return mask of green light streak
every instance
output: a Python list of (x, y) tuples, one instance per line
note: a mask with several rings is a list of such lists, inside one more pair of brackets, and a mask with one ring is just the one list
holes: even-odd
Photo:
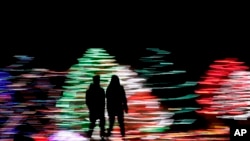
[(193, 124), (196, 120), (197, 119), (184, 119), (176, 121), (175, 120), (174, 124), (177, 125), (189, 124)]
[(199, 97), (199, 95), (195, 94), (187, 94), (187, 95), (175, 98), (164, 98), (159, 100), (162, 101), (169, 101), (182, 100), (191, 99)]
[(143, 128), (139, 129), (139, 131), (147, 133), (158, 133), (167, 132), (165, 131), (170, 130), (170, 127), (154, 127), (150, 128)]
[[(155, 48), (147, 48), (148, 52), (148, 54), (151, 53), (151, 56), (143, 57), (139, 60), (144, 64), (148, 64), (148, 66), (136, 71), (143, 77), (148, 79), (148, 83), (144, 85), (147, 87), (152, 88), (152, 90), (170, 90), (168, 94), (168, 92), (166, 92), (166, 97), (175, 97), (169, 95), (173, 95), (178, 89), (187, 88), (191, 88), (197, 85), (197, 82), (187, 81), (183, 83), (184, 82), (175, 85), (175, 83), (171, 82), (174, 77), (184, 77), (180, 75), (187, 73), (186, 72), (185, 70), (175, 70), (171, 68), (174, 67), (174, 63), (170, 62), (166, 62), (167, 55), (171, 54), (171, 52)], [(177, 103), (177, 102), (181, 103), (181, 100), (193, 100), (195, 99), (199, 96), (195, 94), (187, 94), (183, 91), (183, 96), (181, 96), (173, 98), (167, 98), (161, 99), (158, 101), (165, 102), (172, 101)], [(194, 108), (182, 107), (184, 108), (180, 108), (173, 110), (169, 111), (175, 114), (183, 114), (191, 112), (193, 112), (200, 108)], [(194, 120), (189, 120), (184, 119), (182, 120), (175, 123), (177, 124), (193, 124)], [(159, 79), (161, 79), (162, 80), (156, 81)], [(171, 107), (171, 105), (168, 106)], [(154, 91), (157, 92), (159, 91)], [(162, 75), (162, 79), (161, 78)]]

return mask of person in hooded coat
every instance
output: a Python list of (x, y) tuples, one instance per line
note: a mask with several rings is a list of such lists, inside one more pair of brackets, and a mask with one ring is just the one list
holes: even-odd
[(112, 132), (115, 120), (116, 115), (117, 116), (120, 128), (120, 132), (122, 137), (126, 136), (125, 135), (124, 118), (124, 112), (127, 113), (128, 113), (127, 99), (126, 96), (125, 91), (123, 87), (120, 83), (119, 77), (117, 75), (113, 75), (111, 79), (110, 83), (106, 91), (107, 105), (108, 114), (109, 118), (109, 127), (107, 135), (110, 136)]

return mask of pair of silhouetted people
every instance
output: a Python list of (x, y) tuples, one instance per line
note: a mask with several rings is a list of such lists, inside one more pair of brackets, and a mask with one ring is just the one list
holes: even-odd
[[(108, 131), (106, 135), (111, 137), (116, 115), (118, 118), (120, 129), (121, 134), (124, 138), (125, 135), (124, 118), (124, 110), (127, 114), (128, 110), (127, 101), (125, 91), (122, 85), (120, 84), (119, 77), (115, 75), (113, 75), (111, 79), (111, 81), (106, 91), (107, 107), (108, 114), (109, 118), (109, 127)], [(100, 76), (98, 75), (93, 77), (93, 82), (90, 86), (86, 93), (86, 103), (89, 109), (90, 126), (89, 129), (88, 136), (91, 137), (94, 129), (96, 120), (98, 119), (100, 120), (100, 124), (99, 125), (101, 130), (100, 132), (100, 136), (103, 137), (105, 136), (105, 93), (104, 89), (100, 86)]]

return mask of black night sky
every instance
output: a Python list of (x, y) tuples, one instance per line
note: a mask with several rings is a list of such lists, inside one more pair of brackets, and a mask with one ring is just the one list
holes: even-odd
[(241, 35), (245, 35), (245, 31), (239, 28), (232, 28), (227, 24), (204, 21), (194, 23), (185, 18), (181, 21), (173, 21), (169, 25), (162, 26), (162, 23), (158, 26), (149, 25), (141, 23), (125, 23), (122, 25), (112, 26), (116, 24), (114, 23), (108, 26), (100, 25), (96, 23), (88, 22), (89, 28), (80, 24), (83, 22), (73, 22), (75, 25), (63, 23), (55, 23), (41, 22), (41, 26), (34, 26), (30, 23), (23, 27), (20, 25), (12, 27), (2, 38), (0, 56), (0, 68), (8, 65), (13, 61), (12, 56), (16, 54), (21, 54), (34, 56), (35, 59), (33, 63), (34, 67), (43, 67), (60, 71), (65, 71), (72, 65), (76, 63), (76, 59), (80, 57), (87, 48), (96, 47), (104, 48), (112, 55), (116, 57), (118, 63), (131, 65), (135, 67), (139, 64), (134, 63), (142, 56), (143, 50), (147, 47), (152, 47), (161, 48), (172, 52), (172, 56), (175, 64), (188, 71), (188, 75), (193, 79), (198, 79), (215, 59), (221, 59), (227, 57), (236, 57), (250, 65), (247, 39)]

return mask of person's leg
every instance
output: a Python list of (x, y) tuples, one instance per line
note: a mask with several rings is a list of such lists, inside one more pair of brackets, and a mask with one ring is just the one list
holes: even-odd
[(104, 115), (100, 117), (100, 121), (99, 125), (100, 129), (100, 136), (103, 137), (105, 136), (105, 119)]
[(125, 136), (125, 129), (124, 125), (125, 127), (124, 122), (124, 114), (122, 113), (118, 115), (118, 120), (120, 128), (120, 132), (123, 137)]
[(113, 129), (115, 118), (115, 116), (113, 115), (109, 115), (109, 123), (108, 136), (111, 136), (111, 133)]
[(94, 115), (90, 113), (89, 117), (90, 121), (89, 129), (88, 134), (89, 137), (91, 137), (95, 126), (96, 126), (96, 120), (97, 120), (95, 116), (96, 115)]

